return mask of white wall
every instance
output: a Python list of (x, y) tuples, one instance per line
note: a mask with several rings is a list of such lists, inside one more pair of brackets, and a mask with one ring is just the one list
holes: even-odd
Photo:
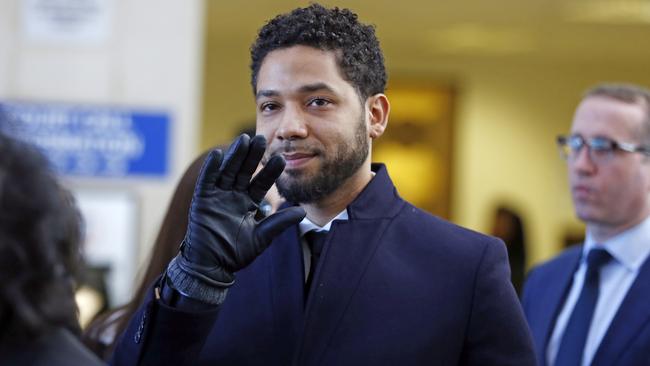
[(198, 151), (198, 136), (200, 125), (200, 105), (203, 35), (203, 0), (96, 0), (111, 10), (108, 38), (88, 44), (80, 44), (73, 42), (54, 42), (28, 38), (22, 21), (24, 0), (0, 0), (0, 100), (22, 100), (38, 102), (63, 102), (86, 105), (153, 108), (168, 111), (171, 116), (169, 176), (163, 178), (91, 179), (67, 178), (73, 189), (126, 192), (132, 194), (138, 205), (138, 230), (133, 265), (144, 260), (154, 239), (172, 191), (179, 176)]

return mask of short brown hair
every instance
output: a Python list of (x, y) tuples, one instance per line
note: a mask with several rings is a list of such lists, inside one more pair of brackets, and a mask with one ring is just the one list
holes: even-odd
[(638, 85), (621, 83), (606, 83), (597, 85), (589, 89), (584, 93), (583, 98), (594, 97), (604, 97), (614, 99), (625, 103), (639, 105), (645, 110), (645, 117), (643, 121), (641, 132), (643, 136), (643, 144), (650, 144), (650, 90)]

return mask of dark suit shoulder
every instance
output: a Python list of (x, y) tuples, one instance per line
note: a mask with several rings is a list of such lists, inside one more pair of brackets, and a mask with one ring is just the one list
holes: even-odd
[(582, 245), (576, 245), (562, 251), (561, 253), (551, 259), (540, 264), (532, 268), (528, 277), (537, 276), (541, 276), (547, 273), (557, 273), (561, 269), (566, 269), (566, 267), (571, 267), (575, 266), (582, 253)]
[(562, 286), (566, 285), (579, 262), (582, 250), (582, 245), (577, 245), (564, 250), (553, 258), (534, 267), (529, 271), (524, 285), (522, 297), (522, 303), (527, 314), (534, 310), (529, 309), (538, 303), (538, 299), (548, 295), (549, 291), (554, 291), (562, 294), (565, 288), (557, 288), (554, 286), (549, 286), (549, 283), (559, 286), (561, 281)]

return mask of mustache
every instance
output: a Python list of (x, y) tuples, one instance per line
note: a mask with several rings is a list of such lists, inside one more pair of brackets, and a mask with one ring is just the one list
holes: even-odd
[(299, 152), (308, 153), (316, 155), (323, 153), (321, 148), (301, 142), (289, 140), (285, 140), (278, 146), (272, 148), (269, 146), (266, 151), (262, 159), (261, 164), (265, 165), (271, 157), (276, 156), (280, 156), (284, 154)]

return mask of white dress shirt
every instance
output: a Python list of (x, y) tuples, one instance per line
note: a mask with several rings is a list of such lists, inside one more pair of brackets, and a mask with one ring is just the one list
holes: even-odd
[(304, 276), (306, 282), (309, 273), (311, 262), (311, 251), (304, 238), (304, 234), (311, 231), (329, 231), (331, 227), (332, 222), (336, 220), (348, 220), (349, 216), (346, 208), (335, 217), (323, 226), (320, 226), (312, 222), (306, 217), (299, 223), (299, 231), (301, 239), (302, 249), (303, 255), (304, 271), (305, 269)]
[(587, 337), (583, 355), (582, 366), (589, 366), (616, 313), (637, 276), (642, 265), (650, 254), (650, 216), (638, 225), (611, 238), (602, 243), (596, 243), (588, 233), (586, 238), (581, 260), (578, 269), (574, 274), (572, 286), (562, 309), (558, 316), (553, 332), (546, 351), (546, 359), (549, 366), (553, 365), (559, 349), (561, 340), (572, 312), (577, 302), (584, 283), (584, 279), (587, 267), (586, 260), (588, 252), (594, 248), (606, 249), (613, 258), (600, 269), (599, 295)]

